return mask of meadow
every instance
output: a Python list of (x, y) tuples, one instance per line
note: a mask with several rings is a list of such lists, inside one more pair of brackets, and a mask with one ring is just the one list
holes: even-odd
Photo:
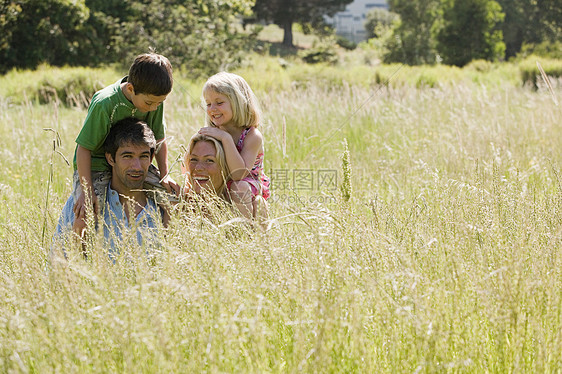
[[(273, 179), (269, 230), (248, 230), (227, 214), (212, 223), (197, 213), (177, 212), (168, 228), (161, 230), (162, 249), (148, 261), (142, 248), (129, 240), (121, 248), (123, 257), (113, 266), (96, 238), (87, 243), (90, 256), (86, 262), (76, 250), (64, 259), (58, 251), (51, 255), (51, 237), (61, 209), (71, 189), (73, 143), (85, 116), (87, 94), (69, 83), (96, 88), (112, 83), (126, 73), (114, 69), (42, 68), (36, 71), (14, 71), (0, 78), (0, 277), (0, 372), (213, 372), (532, 373), (562, 373), (562, 127), (562, 82), (552, 79), (553, 91), (521, 84), (516, 64), (473, 65), (465, 68), (386, 66), (364, 63), (351, 55), (338, 66), (310, 66), (291, 60), (257, 56), (235, 71), (245, 77), (254, 88), (264, 110), (263, 134), (266, 140), (266, 169)], [(186, 72), (178, 72), (166, 109), (171, 163), (181, 158), (190, 136), (203, 124), (204, 113), (200, 105), (201, 80), (191, 80)], [(341, 161), (347, 144), (352, 172), (344, 175)], [(340, 189), (346, 176), (351, 178), (350, 198), (345, 200)], [(179, 163), (174, 163), (171, 176), (182, 181)], [(61, 82), (67, 91), (52, 88)]]

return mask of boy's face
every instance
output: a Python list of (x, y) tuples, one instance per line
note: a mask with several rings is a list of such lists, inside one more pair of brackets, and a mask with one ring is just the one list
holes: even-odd
[(166, 99), (167, 95), (156, 96), (148, 94), (136, 94), (133, 87), (130, 83), (125, 87), (129, 95), (126, 95), (127, 97), (139, 111), (144, 112), (148, 112), (155, 111), (162, 102)]

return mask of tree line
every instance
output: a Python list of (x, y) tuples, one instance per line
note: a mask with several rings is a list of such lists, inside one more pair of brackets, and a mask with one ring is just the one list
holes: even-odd
[(551, 44), (559, 48), (562, 37), (562, 0), (388, 0), (389, 11), (377, 11), (370, 13), (365, 26), (370, 37), (383, 38), (386, 51), (384, 58), (385, 62), (403, 62), (409, 64), (435, 63), (439, 60), (446, 64), (462, 66), (475, 59), (494, 60), (506, 60), (518, 54), (524, 45), (535, 46), (542, 44)]
[(153, 49), (167, 56), (174, 66), (185, 68), (193, 75), (199, 75), (218, 70), (241, 60), (257, 37), (251, 32), (241, 32), (236, 26), (237, 17), (249, 16), (252, 12), (253, 0), (81, 0), (0, 0), (0, 74), (12, 68), (34, 68), (43, 63), (59, 66), (94, 66), (115, 62), (128, 65), (137, 54)]
[[(0, 0), (0, 74), (14, 68), (34, 68), (44, 62), (52, 65), (93, 66), (115, 62), (128, 63), (138, 53), (152, 48), (168, 57), (175, 66), (180, 66), (192, 75), (204, 75), (239, 63), (247, 52), (255, 46), (258, 27), (241, 30), (240, 20), (251, 22), (272, 22), (285, 29), (284, 44), (292, 45), (291, 25), (296, 22), (300, 23), (305, 31), (328, 32), (323, 16), (333, 16), (353, 0), (86, 0)], [(536, 44), (561, 40), (562, 7), (559, 0), (388, 0), (391, 14), (371, 16), (367, 23), (371, 36), (385, 38), (385, 61), (416, 64), (441, 62), (461, 66), (474, 59), (504, 59), (516, 55), (524, 44)]]

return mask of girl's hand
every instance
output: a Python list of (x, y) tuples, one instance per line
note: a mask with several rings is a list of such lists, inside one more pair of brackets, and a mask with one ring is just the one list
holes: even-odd
[(200, 134), (212, 137), (222, 142), (227, 139), (230, 138), (230, 134), (227, 132), (221, 129), (214, 127), (204, 127), (199, 130), (199, 134)]

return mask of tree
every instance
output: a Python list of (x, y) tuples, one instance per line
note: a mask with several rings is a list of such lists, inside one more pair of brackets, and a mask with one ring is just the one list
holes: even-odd
[(90, 17), (87, 23), (88, 38), (90, 53), (90, 62), (94, 65), (104, 62), (111, 61), (116, 61), (118, 58), (114, 40), (116, 36), (122, 28), (122, 22), (126, 21), (132, 11), (132, 2), (120, 0), (85, 0), (87, 6), (90, 10)]
[(221, 1), (211, 0), (186, 1), (182, 0), (138, 0), (131, 4), (127, 17), (121, 20), (120, 27), (112, 37), (112, 47), (120, 61), (132, 61), (135, 55), (151, 48), (168, 57), (174, 66), (181, 66), (194, 77), (211, 74), (240, 62), (253, 44), (256, 35), (240, 32), (235, 28), (236, 16), (250, 14), (253, 1), (245, 0), (225, 0)]
[(251, 14), (252, 0), (127, 0), (0, 0), (0, 74), (14, 67), (33, 68), (43, 62), (53, 65), (85, 65), (94, 66), (104, 63), (119, 62), (127, 67), (137, 54), (153, 49), (167, 56), (177, 68), (182, 66), (193, 76), (206, 75), (239, 63), (255, 40), (255, 34), (239, 32), (236, 27), (237, 17)]
[(0, 73), (14, 67), (33, 68), (43, 62), (55, 65), (69, 64), (74, 65), (82, 64), (86, 62), (80, 47), (85, 37), (84, 26), (89, 14), (88, 10), (83, 0), (24, 0), (14, 1), (2, 0), (0, 22)]
[(367, 13), (365, 22), (364, 26), (367, 34), (367, 38), (378, 38), (391, 28), (393, 24), (398, 18), (397, 14), (384, 9), (375, 8)]
[(493, 0), (448, 0), (443, 10), (442, 24), (436, 34), (437, 49), (442, 58), (444, 63), (459, 66), (463, 66), (474, 59), (496, 60), (504, 55), (505, 45), (502, 40), (502, 33), (497, 26), (503, 19), (504, 15), (499, 4)]
[(393, 37), (389, 39), (390, 43), (387, 46), (388, 52), (384, 57), (385, 62), (403, 62), (411, 65), (435, 62), (435, 56), (434, 43), (432, 37), (432, 28), (437, 18), (437, 11), (441, 0), (389, 0), (389, 10), (400, 15), (400, 19), (394, 28), (393, 33)]
[(501, 28), (506, 46), (505, 57), (506, 59), (515, 55), (521, 51), (521, 48), (524, 43), (533, 44), (538, 44), (545, 41), (552, 42), (562, 39), (562, 7), (559, 0), (495, 0), (500, 4), (505, 15)]
[(256, 0), (253, 10), (258, 19), (273, 23), (281, 27), (284, 31), (283, 44), (293, 48), (292, 24), (297, 22), (317, 29), (325, 24), (323, 16), (333, 16), (338, 12), (344, 10), (346, 5), (354, 0)]

